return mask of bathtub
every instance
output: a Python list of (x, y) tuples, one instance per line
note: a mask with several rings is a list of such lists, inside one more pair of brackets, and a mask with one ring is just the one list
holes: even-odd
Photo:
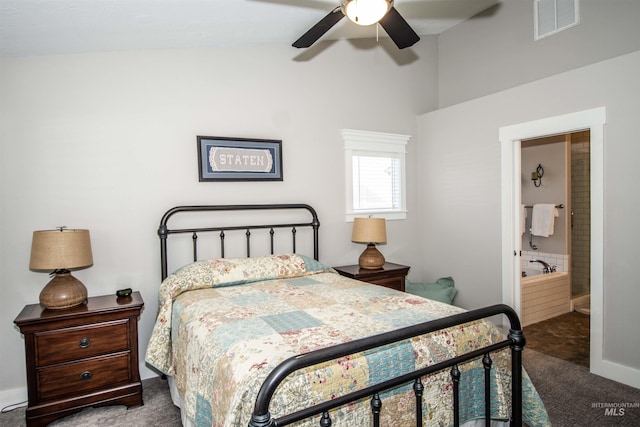
[(567, 272), (556, 272), (543, 274), (541, 269), (531, 268), (527, 267), (522, 269), (528, 275), (521, 278), (521, 322), (523, 326), (535, 323), (552, 318), (571, 311), (571, 293), (569, 275)]
[(541, 275), (543, 274), (543, 270), (539, 268), (529, 267), (524, 267), (526, 268), (522, 268), (522, 277), (529, 277), (537, 275)]

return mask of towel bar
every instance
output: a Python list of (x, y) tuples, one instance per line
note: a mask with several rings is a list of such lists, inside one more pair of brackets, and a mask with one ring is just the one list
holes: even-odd
[[(564, 204), (558, 204), (554, 207), (559, 208), (564, 208)], [(528, 208), (533, 208), (533, 206), (531, 205), (526, 205), (523, 207)]]

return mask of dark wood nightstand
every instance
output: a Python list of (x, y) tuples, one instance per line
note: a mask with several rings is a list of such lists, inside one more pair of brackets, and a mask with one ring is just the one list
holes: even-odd
[(341, 275), (362, 281), (387, 287), (396, 290), (405, 291), (405, 281), (410, 267), (392, 263), (385, 263), (381, 269), (363, 269), (356, 265), (352, 265), (337, 267), (333, 268)]
[(43, 426), (57, 419), (79, 411), (86, 407), (119, 404), (130, 406), (142, 405), (142, 386), (139, 373), (137, 321), (144, 304), (140, 292), (133, 292), (129, 298), (118, 298), (114, 295), (90, 297), (86, 304), (63, 310), (48, 310), (39, 304), (27, 305), (14, 321), (24, 335), (26, 354), (27, 382), (29, 403), (26, 412), (27, 427)]

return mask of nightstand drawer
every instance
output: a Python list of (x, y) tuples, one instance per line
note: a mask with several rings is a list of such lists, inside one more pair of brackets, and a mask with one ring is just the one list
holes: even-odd
[(78, 395), (107, 387), (115, 387), (131, 381), (129, 368), (130, 362), (130, 352), (124, 352), (103, 357), (98, 357), (74, 363), (57, 365), (44, 368), (38, 370), (38, 391), (40, 400), (59, 398), (72, 395)]
[(367, 282), (374, 284), (401, 291), (404, 291), (404, 286), (405, 276), (401, 277), (397, 277), (377, 279), (371, 279)]
[(38, 366), (42, 367), (51, 364), (80, 359), (129, 349), (128, 336), (128, 318), (119, 321), (100, 323), (38, 333), (35, 334), (35, 343), (37, 355)]
[(340, 275), (354, 279), (382, 286), (399, 291), (405, 291), (405, 285), (406, 277), (410, 268), (409, 266), (391, 263), (386, 262), (380, 269), (366, 269), (362, 268), (358, 265), (352, 265), (337, 267), (333, 267)]

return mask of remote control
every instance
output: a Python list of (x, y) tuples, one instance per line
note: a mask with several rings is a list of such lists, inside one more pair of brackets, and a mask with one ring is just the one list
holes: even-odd
[(130, 288), (125, 288), (127, 289), (123, 289), (116, 291), (116, 294), (118, 298), (128, 297), (131, 296), (132, 292), (132, 289)]

